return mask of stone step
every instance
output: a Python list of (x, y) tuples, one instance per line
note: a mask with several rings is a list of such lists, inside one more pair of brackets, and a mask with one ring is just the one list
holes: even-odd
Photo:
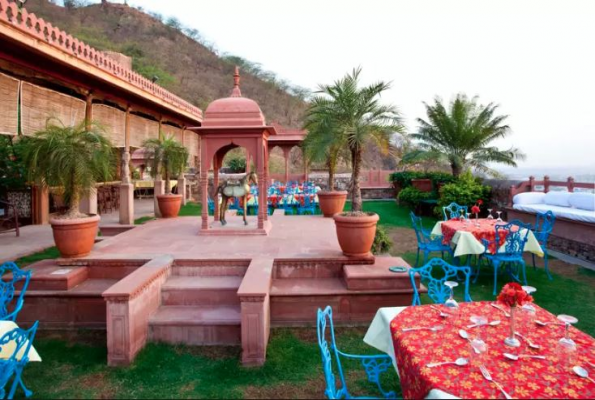
[(170, 276), (162, 287), (162, 304), (166, 306), (184, 306), (207, 305), (239, 305), (240, 303), (237, 293), (243, 278), (240, 276)]
[(247, 265), (232, 265), (228, 266), (208, 265), (178, 265), (178, 261), (172, 268), (172, 276), (177, 276), (244, 276), (248, 267)]
[[(347, 288), (350, 290), (412, 290), (411, 282), (408, 271), (411, 267), (401, 257), (376, 257), (374, 264), (364, 265), (345, 265), (343, 268), (343, 273)], [(388, 270), (391, 266), (402, 266), (408, 270), (399, 274)], [(419, 289), (419, 277), (416, 283)]]
[[(28, 290), (55, 291), (66, 291), (80, 284), (89, 278), (89, 268), (82, 266), (66, 267), (58, 265), (55, 260), (44, 260), (23, 268), (26, 270), (31, 270), (32, 272), (28, 287)], [(12, 279), (12, 274), (6, 274), (1, 278), (5, 281)], [(22, 280), (14, 286), (18, 289), (22, 288)]]
[(149, 319), (149, 341), (164, 342), (174, 344), (201, 345), (239, 345), (241, 341), (241, 316), (240, 306), (163, 306)]

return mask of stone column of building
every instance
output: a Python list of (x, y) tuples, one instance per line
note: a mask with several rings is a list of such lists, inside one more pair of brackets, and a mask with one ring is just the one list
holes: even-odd
[(302, 154), (303, 164), (304, 178), (304, 182), (307, 182), (308, 180), (308, 164), (305, 150), (302, 146)]
[(291, 151), (291, 147), (285, 146), (281, 146), (284, 155), (285, 167), (285, 181), (284, 183), (286, 186), (289, 181), (289, 156)]
[(264, 181), (265, 197), (266, 203), (263, 205), (266, 205), (264, 216), (265, 221), (269, 220), (268, 219), (268, 189), (270, 184), (269, 179), (269, 156), (268, 143), (265, 142), (264, 149), (264, 163), (265, 169), (264, 167), (265, 177)]
[[(85, 214), (94, 215), (98, 214), (97, 195), (97, 188), (92, 188), (88, 195), (83, 197), (80, 202), (79, 207), (79, 211)], [(90, 93), (86, 96), (85, 119), (86, 129), (91, 129), (91, 125), (93, 120), (93, 114), (92, 101), (93, 97)]]
[[(182, 196), (182, 205), (186, 205), (187, 203), (187, 192), (186, 188), (185, 167), (184, 170), (183, 170), (178, 178), (178, 182), (177, 186), (178, 190), (178, 194)], [(181, 145), (184, 146), (184, 142), (185, 126), (182, 131), (182, 141)]]
[(121, 169), (120, 199), (119, 218), (119, 223), (125, 225), (134, 225), (134, 184), (131, 182), (129, 165), (131, 156), (130, 153), (130, 107), (127, 106), (125, 118), (125, 146), (122, 154)]
[(207, 143), (201, 143), (201, 147), (200, 149), (201, 153), (200, 162), (200, 177), (201, 199), (201, 203), (202, 207), (201, 212), (201, 229), (206, 230), (209, 228), (208, 219), (208, 177), (209, 161), (207, 155)]
[[(165, 183), (162, 178), (161, 174), (157, 174), (154, 183), (154, 214), (157, 218), (161, 218), (161, 213), (158, 205), (157, 196), (165, 194)], [(159, 139), (162, 139), (162, 118), (160, 117), (158, 121), (158, 135)]]
[(257, 170), (258, 184), (258, 229), (264, 229), (265, 214), (267, 213), (267, 198), (266, 187), (265, 160), (265, 152), (264, 147), (267, 143), (260, 137), (257, 141), (257, 153), (254, 158)]
[(221, 166), (222, 157), (217, 153), (216, 153), (213, 159), (213, 192), (214, 212), (214, 220), (219, 222), (220, 218), (220, 212), (218, 195), (216, 191), (219, 185), (219, 170)]

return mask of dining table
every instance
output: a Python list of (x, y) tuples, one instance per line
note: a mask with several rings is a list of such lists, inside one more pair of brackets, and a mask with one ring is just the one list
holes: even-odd
[[(503, 342), (511, 333), (511, 318), (506, 316), (507, 308), (490, 301), (459, 303), (458, 312), (445, 318), (441, 315), (442, 305), (432, 305), (379, 308), (365, 336), (364, 342), (390, 356), (399, 377), (403, 398), (505, 398), (503, 391), (511, 398), (595, 398), (595, 382), (591, 380), (595, 375), (595, 338), (569, 325), (567, 335), (577, 344), (572, 351), (560, 345), (560, 339), (564, 337), (566, 328), (553, 314), (533, 303), (535, 314), (524, 314), (517, 309), (514, 318), (515, 332), (520, 333), (521, 347), (510, 347)], [(476, 354), (475, 347), (471, 345), (470, 338), (481, 337), (483, 345), (480, 354)], [(575, 366), (582, 367), (591, 375), (591, 379), (579, 376), (574, 370)], [(484, 317), (490, 324), (473, 326), (478, 316)], [(505, 353), (514, 357), (519, 356), (516, 361), (506, 357)], [(456, 359), (465, 359), (459, 365), (455, 364)], [(461, 330), (465, 331), (468, 340), (461, 335)], [(491, 379), (486, 378), (485, 371)]]
[[(505, 225), (507, 222), (494, 219), (481, 218), (479, 219), (467, 219), (463, 222), (458, 219), (437, 222), (430, 233), (434, 237), (442, 236), (442, 242), (454, 248), (454, 256), (457, 257), (468, 255), (479, 255), (485, 253), (486, 249), (481, 240), (485, 239), (492, 242), (495, 247), (495, 242), (496, 224)], [(524, 251), (532, 253), (540, 257), (544, 256), (543, 250), (533, 232), (529, 230), (525, 246)], [(498, 251), (503, 253), (505, 245), (503, 244)], [(505, 236), (500, 238), (500, 243), (504, 243)], [(487, 249), (493, 253), (497, 250), (494, 248)], [(523, 230), (527, 228), (519, 228)]]

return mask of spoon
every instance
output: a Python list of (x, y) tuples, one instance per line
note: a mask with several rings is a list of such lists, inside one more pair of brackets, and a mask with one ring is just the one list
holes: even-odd
[(449, 317), (447, 316), (449, 315), (443, 312), (443, 311), (438, 308), (434, 306), (430, 306), (430, 308), (432, 308), (434, 310), (439, 312), (440, 317), (445, 318)]
[(589, 377), (589, 374), (587, 370), (586, 370), (582, 367), (578, 366), (574, 366), (573, 369), (576, 375), (581, 376), (579, 377), (585, 378), (589, 380), (593, 383), (595, 383), (595, 380)]
[(427, 364), (427, 367), (430, 368), (437, 367), (437, 366), (453, 364), (459, 366), (464, 366), (468, 364), (468, 360), (465, 358), (458, 358), (456, 361), (452, 362), (447, 362), (433, 363)]
[(501, 311), (505, 314), (506, 317), (510, 317), (510, 313), (509, 313), (505, 310), (499, 306), (493, 303), (490, 303), (491, 306)]
[(445, 328), (441, 325), (436, 325), (438, 326), (428, 327), (423, 327), (405, 328), (401, 330), (404, 332), (406, 332), (420, 330), (429, 330), (432, 332), (436, 332), (444, 329)]
[[(500, 324), (502, 322), (499, 320), (495, 320), (484, 325), (495, 326), (496, 326)], [(482, 325), (478, 324), (472, 324), (467, 326), (468, 329), (474, 328)]]
[(587, 363), (588, 365), (594, 368), (595, 368), (595, 364), (588, 362)]
[[(460, 329), (462, 330), (459, 330), (459, 335), (464, 339), (465, 339), (471, 343), (471, 339), (469, 338), (468, 333), (464, 330)], [(471, 346), (475, 352), (476, 354), (480, 354), (480, 352), (476, 347), (472, 346)]]
[(559, 326), (565, 325), (558, 322), (543, 322), (539, 320), (535, 320), (535, 323), (540, 326), (546, 326), (554, 324), (552, 325), (561, 325)]
[(541, 359), (545, 360), (546, 358), (545, 356), (535, 355), (516, 355), (508, 353), (503, 353), (504, 357), (515, 361), (518, 360), (520, 359), (518, 358), (528, 358)]
[(526, 337), (517, 332), (515, 332), (515, 335), (519, 337), (525, 341), (529, 346), (530, 347), (537, 350), (541, 348), (542, 347), (536, 344), (535, 344)]

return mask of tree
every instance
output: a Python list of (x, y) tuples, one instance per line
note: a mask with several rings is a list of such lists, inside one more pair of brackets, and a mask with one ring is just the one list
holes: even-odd
[(506, 137), (511, 133), (510, 127), (504, 123), (508, 115), (497, 115), (498, 104), (490, 103), (486, 106), (478, 104), (478, 98), (474, 97), (470, 99), (465, 94), (458, 94), (450, 103), (447, 110), (441, 99), (437, 97), (432, 105), (424, 103), (428, 120), (418, 119), (419, 131), (409, 136), (418, 141), (418, 149), (407, 154), (404, 162), (414, 162), (418, 160), (441, 158), (449, 163), (453, 176), (458, 177), (464, 170), (472, 168), (491, 175), (499, 174), (487, 165), (491, 162), (504, 164), (517, 167), (516, 161), (524, 159), (524, 154), (516, 148), (512, 147), (507, 150), (502, 150), (489, 144), (495, 140)]
[(352, 211), (362, 211), (362, 201), (359, 180), (361, 171), (363, 147), (370, 142), (374, 142), (382, 149), (388, 151), (392, 134), (396, 132), (403, 132), (404, 128), (399, 111), (392, 105), (383, 105), (378, 101), (381, 94), (390, 88), (390, 83), (379, 82), (360, 88), (359, 81), (362, 68), (355, 68), (352, 73), (330, 85), (320, 85), (306, 112), (306, 120), (316, 121), (316, 128), (333, 135), (333, 139), (328, 142), (341, 148), (348, 149), (352, 168), (351, 189)]
[(66, 217), (71, 218), (79, 218), (79, 205), (81, 198), (89, 194), (97, 182), (110, 180), (114, 174), (116, 163), (115, 153), (109, 140), (98, 126), (92, 123), (84, 121), (74, 126), (66, 126), (56, 119), (49, 119), (45, 129), (37, 132), (31, 137), (23, 137), (21, 141), (23, 159), (28, 169), (30, 180), (44, 186), (61, 188), (62, 199), (67, 209)]
[(166, 194), (171, 194), (170, 181), (172, 177), (176, 177), (183, 173), (186, 167), (189, 154), (187, 149), (172, 136), (156, 139), (148, 139), (143, 143), (146, 153), (146, 164), (151, 166), (150, 173), (153, 178), (160, 176), (165, 179), (165, 186)]

